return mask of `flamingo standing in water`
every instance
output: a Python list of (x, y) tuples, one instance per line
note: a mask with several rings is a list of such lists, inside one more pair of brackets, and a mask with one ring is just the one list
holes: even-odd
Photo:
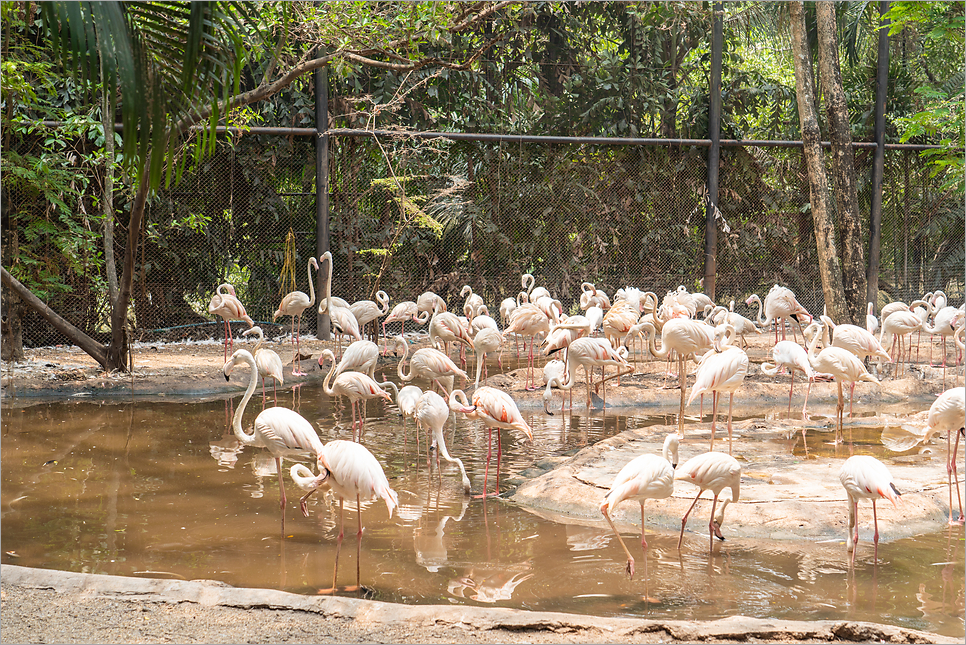
[[(403, 345), (403, 355), (397, 366), (397, 375), (401, 382), (407, 383), (417, 378), (426, 378), (433, 381), (442, 388), (447, 395), (453, 388), (455, 375), (464, 379), (468, 379), (466, 372), (461, 369), (444, 353), (434, 348), (420, 348), (413, 354), (410, 360), (410, 370), (408, 375), (404, 373), (404, 364), (408, 354), (409, 346), (406, 340), (401, 336), (395, 336), (396, 346)], [(447, 379), (448, 387), (439, 382), (441, 378)]]
[[(942, 393), (931, 406), (928, 414), (924, 440), (928, 440), (933, 433), (946, 431), (947, 438), (947, 462), (946, 466), (949, 489), (949, 525), (964, 525), (964, 517), (962, 495), (958, 481), (958, 473), (956, 460), (960, 438), (966, 425), (966, 389), (962, 387), (954, 387)], [(952, 506), (952, 491), (954, 480), (959, 508), (959, 517), (954, 520)], [(951, 437), (955, 433), (955, 442), (951, 447)]]
[[(468, 331), (461, 323), (457, 316), (440, 308), (440, 304), (436, 303), (434, 312), (429, 322), (429, 334), (431, 344), (435, 345), (440, 340), (443, 344), (443, 352), (448, 356), (448, 346), (450, 342), (462, 344), (473, 350), (473, 344)], [(421, 325), (426, 323), (426, 313), (423, 312), (418, 319)]]
[(382, 324), (384, 340), (384, 347), (382, 352), (384, 356), (388, 354), (388, 336), (385, 327), (387, 323), (396, 322), (401, 322), (401, 330), (400, 334), (404, 335), (404, 328), (405, 322), (411, 320), (415, 322), (418, 311), (416, 303), (412, 301), (403, 301), (394, 306), (392, 310), (387, 317), (383, 319)]
[(644, 503), (647, 499), (661, 499), (669, 497), (673, 494), (674, 482), (674, 469), (677, 465), (679, 436), (672, 433), (666, 437), (662, 451), (663, 457), (650, 454), (641, 455), (631, 460), (619, 471), (610, 489), (600, 504), (599, 509), (610, 525), (627, 557), (626, 571), (631, 579), (635, 571), (635, 561), (622, 539), (609, 514), (622, 500), (629, 499), (639, 502), (641, 513), (641, 547), (646, 550)]
[(483, 499), (487, 496), (488, 471), (492, 450), (492, 429), (497, 427), (498, 445), (496, 485), (495, 497), (499, 495), (500, 460), (502, 455), (502, 443), (499, 429), (505, 428), (518, 430), (524, 434), (529, 441), (533, 441), (532, 430), (526, 422), (512, 398), (505, 392), (485, 385), (474, 390), (471, 404), (463, 390), (454, 390), (449, 398), (450, 410), (464, 414), (466, 418), (481, 420), (488, 429), (488, 450), (484, 478)]
[(323, 264), (328, 262), (328, 266), (325, 295), (319, 304), (318, 313), (328, 315), (332, 323), (340, 332), (338, 339), (339, 351), (341, 355), (342, 334), (347, 334), (356, 340), (362, 340), (358, 322), (345, 300), (334, 298), (331, 294), (331, 284), (333, 269), (331, 252), (326, 251), (318, 261)]
[(513, 311), (509, 325), (502, 334), (506, 337), (511, 334), (529, 336), (531, 340), (528, 356), (528, 364), (527, 381), (524, 388), (528, 391), (535, 389), (533, 369), (534, 369), (534, 356), (533, 349), (535, 338), (539, 333), (550, 333), (550, 319), (536, 305), (527, 303), (520, 306)]
[(674, 318), (664, 323), (661, 333), (662, 341), (662, 349), (657, 351), (655, 343), (656, 329), (650, 321), (639, 323), (628, 333), (628, 339), (638, 328), (648, 331), (648, 349), (652, 355), (662, 360), (668, 358), (672, 350), (677, 352), (678, 356), (680, 399), (678, 422), (678, 434), (684, 437), (684, 412), (687, 386), (686, 375), (686, 364), (689, 356), (694, 353), (707, 350), (714, 344), (714, 328), (702, 322), (680, 318)]
[(283, 365), (281, 359), (277, 353), (270, 349), (261, 346), (265, 343), (263, 331), (260, 326), (255, 326), (243, 332), (243, 336), (257, 334), (258, 341), (253, 351), (258, 373), (262, 381), (263, 403), (263, 409), (265, 404), (265, 378), (273, 377), (273, 391), (275, 403), (277, 407), (277, 385), (283, 385)]
[(233, 340), (231, 334), (230, 320), (244, 320), (249, 324), (249, 328), (254, 327), (254, 322), (248, 315), (245, 308), (235, 294), (234, 288), (231, 284), (223, 283), (217, 287), (216, 293), (211, 299), (208, 306), (209, 315), (222, 317), (225, 331), (225, 361), (228, 361), (228, 348), (230, 343), (233, 350)]
[[(808, 383), (805, 400), (802, 411), (803, 418), (807, 419), (807, 403), (811, 385), (817, 375), (809, 363), (807, 351), (794, 341), (785, 340), (777, 343), (772, 350), (772, 363), (765, 362), (761, 363), (761, 372), (770, 377), (777, 376), (780, 368), (787, 368), (791, 374), (791, 381), (788, 411), (790, 415), (794, 383), (795, 371), (801, 371), (805, 374)], [(803, 426), (803, 442), (806, 430)]]
[(854, 564), (855, 552), (858, 541), (858, 532), (857, 509), (859, 499), (872, 499), (875, 530), (873, 539), (876, 551), (879, 538), (877, 522), (876, 501), (880, 498), (886, 498), (896, 507), (900, 501), (900, 493), (894, 483), (891, 475), (885, 465), (874, 457), (863, 455), (855, 455), (846, 460), (840, 471), (840, 480), (848, 495), (849, 507), (849, 532), (847, 540), (847, 548), (851, 555), (851, 563)]
[(313, 266), (318, 271), (319, 267), (318, 263), (314, 257), (309, 257), (307, 264), (307, 273), (310, 289), (310, 297), (300, 291), (293, 291), (284, 297), (273, 315), (273, 321), (284, 314), (292, 317), (293, 342), (295, 353), (293, 372), (293, 376), (301, 376), (305, 375), (300, 366), (300, 322), (304, 310), (313, 306), (316, 300), (312, 270)]
[(300, 507), (304, 516), (308, 518), (307, 499), (319, 489), (330, 490), (339, 498), (340, 531), (338, 537), (332, 588), (321, 592), (334, 592), (336, 588), (339, 555), (344, 534), (344, 500), (355, 497), (357, 504), (358, 527), (357, 536), (357, 574), (356, 591), (360, 588), (360, 569), (362, 528), (361, 515), (361, 501), (381, 497), (386, 503), (391, 519), (394, 510), (398, 505), (398, 496), (390, 486), (381, 465), (373, 454), (361, 444), (343, 440), (333, 440), (321, 447), (317, 459), (319, 475), (315, 476), (304, 464), (294, 464), (289, 473), (297, 485), (307, 493), (300, 499)]
[[(477, 359), (476, 379), (475, 380), (474, 388), (479, 386), (481, 369), (484, 371), (484, 385), (488, 376), (486, 373), (486, 354), (501, 351), (504, 341), (502, 334), (496, 329), (489, 327), (483, 327), (476, 335), (473, 339), (473, 344)], [(498, 363), (502, 371), (502, 361), (498, 353)]]
[(417, 430), (424, 425), (429, 426), (432, 433), (432, 443), (431, 450), (434, 446), (436, 450), (437, 469), (439, 472), (439, 461), (440, 457), (449, 462), (458, 465), (462, 478), (462, 485), (465, 493), (469, 494), (471, 484), (461, 460), (450, 456), (445, 443), (443, 432), (443, 428), (450, 414), (450, 410), (445, 399), (432, 390), (422, 394), (416, 403), (415, 414)]
[(862, 362), (851, 351), (838, 347), (826, 347), (818, 353), (817, 345), (821, 337), (819, 323), (812, 322), (802, 335), (814, 333), (808, 349), (809, 362), (815, 372), (830, 374), (838, 386), (837, 422), (836, 443), (843, 441), (842, 435), (844, 410), (843, 383), (848, 382), (850, 386), (850, 419), (851, 419), (855, 384), (860, 381), (879, 383), (878, 379), (869, 374)]
[[(683, 539), (683, 533), (688, 517), (704, 490), (711, 490), (714, 495), (709, 530), (712, 549), (714, 537), (725, 540), (719, 529), (723, 521), (724, 507), (731, 501), (737, 502), (739, 498), (741, 466), (732, 456), (719, 452), (708, 452), (689, 459), (675, 472), (674, 479), (689, 482), (699, 487), (699, 492), (694, 501), (682, 519), (678, 546), (680, 550)], [(721, 490), (731, 487), (731, 498), (723, 500), (723, 505), (719, 514), (714, 513)]]
[[(368, 340), (356, 340), (344, 352), (333, 377), (337, 377), (344, 372), (355, 371), (366, 373), (370, 378), (375, 379), (375, 370), (378, 363), (379, 350), (376, 344)], [(321, 355), (318, 363), (322, 366), (324, 359)]]
[(246, 407), (257, 385), (258, 376), (255, 358), (245, 349), (235, 351), (223, 369), (226, 380), (230, 380), (230, 375), (237, 364), (246, 363), (252, 369), (247, 389), (232, 419), (232, 428), (237, 439), (244, 445), (267, 448), (275, 459), (280, 491), (280, 507), (282, 511), (282, 521), (284, 529), (284, 510), (287, 501), (282, 476), (281, 462), (283, 457), (308, 451), (317, 456), (322, 449), (323, 445), (315, 429), (310, 422), (294, 411), (283, 407), (273, 407), (263, 410), (255, 419), (252, 434), (248, 434), (243, 430), (241, 422)]
[(709, 392), (713, 393), (713, 406), (710, 450), (713, 450), (718, 402), (721, 394), (726, 393), (730, 394), (728, 419), (729, 453), (732, 454), (732, 417), (734, 392), (740, 387), (748, 371), (749, 360), (745, 351), (735, 346), (723, 346), (718, 337), (722, 333), (734, 336), (734, 328), (730, 324), (717, 328), (714, 349), (706, 354), (697, 368), (695, 384), (687, 402), (689, 406), (697, 396)]
[(364, 428), (364, 418), (361, 408), (359, 410), (358, 435), (355, 434), (356, 422), (356, 413), (359, 402), (375, 398), (382, 398), (391, 403), (392, 399), (390, 394), (381, 387), (388, 387), (398, 394), (395, 384), (389, 381), (378, 383), (366, 374), (360, 372), (350, 371), (340, 373), (330, 387), (330, 380), (335, 372), (337, 367), (334, 355), (329, 349), (324, 349), (322, 358), (332, 360), (332, 365), (323, 382), (323, 391), (329, 396), (345, 396), (350, 399), (352, 408), (353, 422), (352, 426), (354, 437), (358, 436), (360, 442)]

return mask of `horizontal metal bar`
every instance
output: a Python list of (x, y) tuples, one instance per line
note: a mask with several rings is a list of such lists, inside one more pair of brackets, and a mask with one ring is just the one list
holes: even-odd
[[(710, 139), (676, 139), (608, 137), (575, 137), (536, 135), (520, 135), (429, 131), (417, 132), (336, 128), (321, 133), (339, 137), (376, 137), (426, 139), (443, 138), (456, 141), (473, 141), (503, 143), (530, 143), (553, 144), (660, 146), (680, 146), (711, 147)], [(223, 134), (246, 134), (280, 136), (316, 136), (320, 134), (313, 128), (271, 127), (260, 127), (240, 128), (232, 126), (216, 126), (216, 132)], [(777, 147), (781, 148), (802, 147), (804, 142), (795, 140), (721, 140), (720, 145), (727, 147)], [(962, 152), (963, 148), (934, 145), (886, 143), (885, 150), (922, 151), (936, 149), (946, 149)], [(861, 149), (876, 149), (875, 142), (853, 142), (851, 147)], [(42, 121), (45, 127), (61, 127), (65, 123), (57, 121)], [(123, 131), (121, 124), (115, 124), (115, 131)], [(832, 147), (830, 142), (822, 141), (822, 147)], [(206, 126), (193, 126), (191, 130), (201, 130)]]

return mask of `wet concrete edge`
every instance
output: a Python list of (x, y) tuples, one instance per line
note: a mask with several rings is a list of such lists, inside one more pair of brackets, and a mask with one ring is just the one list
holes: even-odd
[(3, 564), (0, 573), (4, 586), (32, 589), (43, 589), (76, 596), (108, 598), (112, 600), (176, 604), (188, 602), (211, 607), (287, 610), (315, 613), (327, 619), (361, 620), (386, 626), (450, 626), (468, 630), (547, 631), (562, 633), (596, 630), (616, 635), (627, 635), (664, 632), (672, 639), (686, 642), (759, 639), (770, 640), (805, 640), (849, 642), (942, 643), (955, 641), (934, 633), (859, 621), (798, 621), (759, 619), (741, 616), (705, 622), (673, 621), (598, 617), (554, 612), (532, 612), (518, 609), (439, 605), (406, 605), (350, 598), (306, 596), (270, 589), (238, 588), (216, 581), (206, 580), (184, 581), (76, 573)]

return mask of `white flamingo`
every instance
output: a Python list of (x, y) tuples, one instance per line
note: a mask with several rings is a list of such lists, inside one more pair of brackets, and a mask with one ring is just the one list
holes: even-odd
[[(688, 517), (704, 490), (711, 490), (714, 496), (709, 527), (710, 541), (713, 549), (713, 537), (725, 540), (719, 529), (723, 521), (724, 508), (727, 503), (739, 501), (741, 466), (732, 456), (719, 452), (706, 452), (690, 459), (677, 469), (674, 476), (675, 480), (679, 480), (691, 483), (699, 487), (699, 492), (694, 501), (682, 519), (678, 546), (680, 550), (683, 539), (683, 533)], [(715, 511), (719, 495), (724, 488), (731, 488), (731, 498), (723, 500), (723, 505), (719, 515)]]
[(293, 371), (293, 376), (304, 376), (300, 366), (300, 323), (303, 312), (315, 304), (316, 297), (314, 285), (313, 266), (317, 272), (320, 267), (314, 257), (309, 257), (307, 264), (307, 273), (311, 296), (306, 296), (305, 292), (297, 291), (290, 292), (284, 297), (273, 315), (273, 321), (284, 315), (291, 316), (292, 322), (293, 343), (295, 352)]
[(873, 457), (865, 455), (855, 455), (846, 460), (840, 471), (840, 480), (848, 495), (849, 507), (849, 532), (847, 540), (847, 548), (851, 554), (851, 562), (854, 563), (855, 551), (858, 541), (858, 532), (857, 509), (859, 499), (872, 499), (875, 530), (874, 541), (876, 552), (879, 536), (876, 508), (876, 501), (880, 498), (887, 498), (895, 507), (900, 501), (900, 495), (886, 466)]
[(641, 547), (646, 550), (644, 502), (648, 499), (662, 499), (672, 496), (674, 487), (674, 469), (677, 465), (679, 436), (672, 433), (667, 436), (664, 443), (661, 457), (651, 454), (640, 455), (629, 462), (618, 472), (610, 489), (599, 505), (599, 509), (611, 527), (627, 557), (626, 571), (631, 579), (635, 571), (635, 561), (622, 539), (609, 513), (624, 500), (629, 499), (639, 502), (641, 513)]
[(277, 407), (277, 386), (283, 384), (283, 365), (281, 359), (277, 353), (270, 349), (262, 346), (265, 341), (263, 331), (260, 326), (255, 326), (243, 332), (243, 336), (257, 334), (258, 340), (253, 352), (258, 373), (262, 382), (263, 408), (265, 404), (265, 378), (273, 377), (273, 386), (274, 402)]
[(249, 324), (249, 328), (254, 327), (254, 322), (248, 315), (245, 308), (235, 294), (234, 288), (231, 284), (223, 283), (217, 287), (216, 293), (211, 299), (208, 306), (209, 315), (222, 317), (225, 333), (225, 360), (227, 361), (229, 344), (233, 347), (233, 340), (231, 333), (230, 321), (237, 320), (243, 320)]
[(289, 473), (297, 485), (307, 493), (300, 499), (300, 507), (304, 516), (308, 518), (307, 499), (318, 490), (332, 490), (339, 500), (340, 529), (337, 540), (337, 547), (331, 593), (336, 590), (339, 555), (344, 534), (344, 500), (355, 497), (357, 504), (358, 527), (357, 536), (357, 574), (356, 591), (361, 587), (360, 582), (362, 525), (361, 516), (361, 501), (381, 497), (386, 503), (391, 519), (394, 510), (398, 505), (398, 496), (390, 486), (381, 464), (369, 450), (360, 444), (342, 440), (334, 440), (321, 447), (317, 460), (320, 473), (316, 476), (302, 464), (294, 464)]
[(437, 450), (437, 469), (439, 469), (439, 462), (440, 456), (446, 461), (457, 465), (461, 473), (464, 492), (468, 494), (470, 490), (470, 482), (463, 463), (459, 458), (450, 457), (444, 439), (443, 428), (450, 415), (450, 409), (445, 399), (432, 390), (422, 394), (416, 404), (415, 417), (418, 429), (424, 425), (430, 428), (432, 435), (432, 446)]

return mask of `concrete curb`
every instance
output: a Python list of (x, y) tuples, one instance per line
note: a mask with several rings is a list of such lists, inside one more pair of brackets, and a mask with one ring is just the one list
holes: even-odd
[(593, 630), (617, 636), (663, 633), (673, 640), (687, 642), (760, 639), (772, 641), (801, 640), (852, 642), (873, 641), (897, 643), (935, 643), (952, 642), (949, 638), (933, 633), (865, 622), (841, 621), (799, 621), (773, 620), (736, 616), (714, 621), (700, 622), (607, 618), (552, 612), (532, 612), (516, 609), (437, 605), (403, 605), (350, 598), (306, 596), (268, 589), (236, 588), (220, 582), (207, 580), (186, 581), (134, 578), (39, 569), (3, 564), (0, 574), (6, 588), (42, 589), (81, 597), (168, 604), (195, 603), (210, 607), (286, 610), (316, 613), (327, 619), (349, 619), (382, 626), (434, 627), (447, 626), (469, 631), (503, 630), (516, 633), (531, 631), (571, 634)]

